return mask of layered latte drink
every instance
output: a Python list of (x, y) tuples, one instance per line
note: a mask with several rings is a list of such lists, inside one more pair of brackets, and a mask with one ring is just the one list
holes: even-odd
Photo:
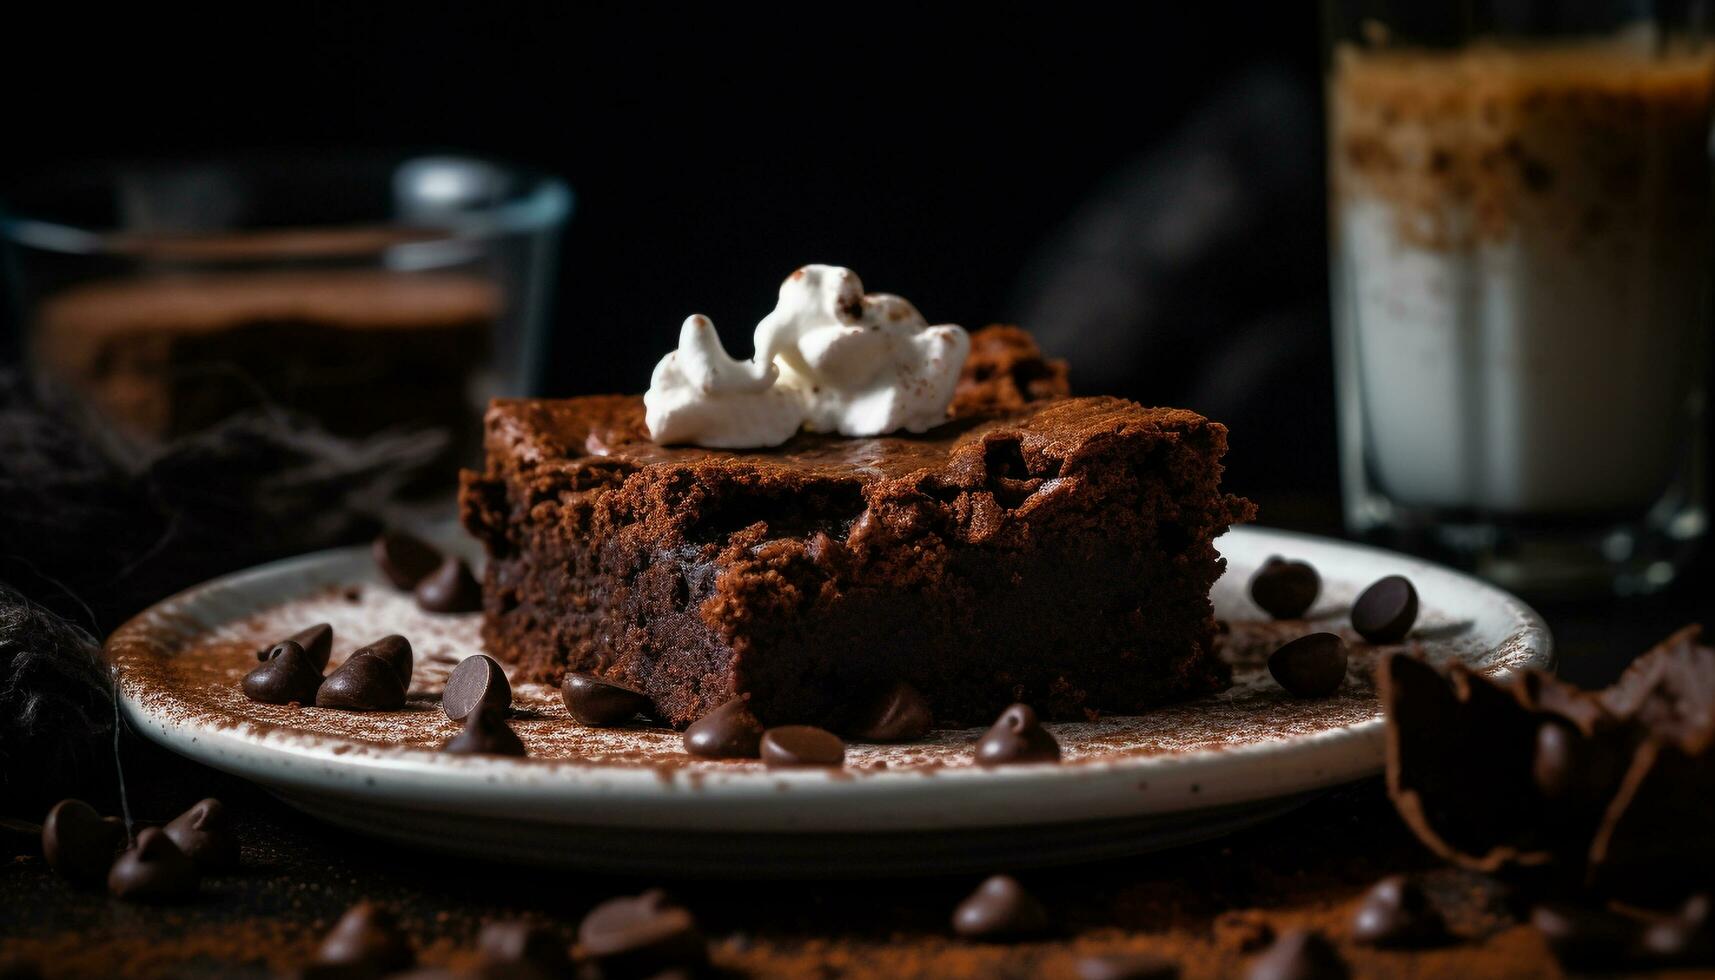
[[(1669, 46), (1646, 31), (1597, 40), (1476, 41), (1446, 50), (1337, 44), (1330, 68), (1330, 155), (1335, 311), (1342, 380), (1349, 514), (1354, 523), (1486, 524), (1494, 528), (1639, 525), (1684, 483), (1699, 403), (1709, 302), (1710, 116), (1715, 84), (1715, 52), (1705, 45)], [(1627, 552), (1633, 543), (1596, 545)]]

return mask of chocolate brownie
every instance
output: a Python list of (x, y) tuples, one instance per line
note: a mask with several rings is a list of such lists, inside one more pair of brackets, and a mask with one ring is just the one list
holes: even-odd
[(940, 720), (978, 724), (1018, 700), (1055, 719), (1129, 711), (1222, 689), (1229, 671), (1211, 649), (1215, 626), (1207, 592), (1224, 567), (1212, 539), (1255, 509), (1218, 486), (1227, 430), (1195, 413), (1109, 398), (1069, 398), (965, 415), (923, 435), (852, 438), (804, 433), (771, 450), (729, 451), (655, 445), (647, 436), (639, 397), (595, 396), (563, 400), (501, 400), (487, 412), (487, 472), (464, 474), (460, 508), (465, 525), (488, 549), (483, 634), (488, 650), (537, 680), (556, 681), (567, 670), (594, 671), (645, 691), (664, 720), (682, 726), (737, 696), (768, 724), (803, 722), (839, 728), (899, 680), (917, 687)]

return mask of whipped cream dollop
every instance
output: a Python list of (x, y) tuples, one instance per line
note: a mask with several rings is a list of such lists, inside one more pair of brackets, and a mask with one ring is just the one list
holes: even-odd
[(756, 326), (752, 359), (736, 360), (725, 351), (709, 318), (699, 314), (688, 317), (681, 326), (678, 348), (658, 362), (644, 400), (650, 438), (659, 443), (689, 443), (716, 448), (758, 448), (779, 445), (802, 428), (851, 436), (874, 436), (903, 429), (917, 433), (944, 422), (970, 344), (968, 334), (957, 325), (929, 325), (912, 304), (893, 294), (865, 294), (860, 279), (848, 268), (808, 264), (782, 282), (776, 308)]

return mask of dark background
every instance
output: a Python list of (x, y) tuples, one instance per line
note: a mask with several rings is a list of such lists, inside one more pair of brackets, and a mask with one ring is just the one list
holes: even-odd
[(934, 322), (1020, 321), (1072, 363), (1074, 388), (1196, 408), (1233, 427), (1232, 485), (1260, 499), (1276, 524), (1326, 521), (1335, 489), (1322, 195), (1317, 16), (1313, 4), (863, 5), (263, 4), (190, 11), (79, 9), (21, 15), (4, 60), (12, 149), (0, 157), (0, 189), (97, 160), (301, 151), (334, 154), (374, 149), (457, 150), (489, 155), (564, 175), (578, 195), (563, 259), (548, 394), (641, 389), (686, 313), (707, 312), (740, 353), (786, 272), (811, 260), (853, 266), (871, 289), (907, 295)]

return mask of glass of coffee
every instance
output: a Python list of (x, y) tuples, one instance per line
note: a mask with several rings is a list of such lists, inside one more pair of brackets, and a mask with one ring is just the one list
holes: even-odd
[(1332, 280), (1346, 520), (1352, 532), (1462, 564), (1504, 585), (1539, 595), (1648, 592), (1669, 584), (1705, 530), (1703, 404), (1710, 316), (1710, 125), (1715, 86), (1715, 49), (1694, 16), (1703, 5), (1596, 2), (1409, 4), (1330, 0), (1327, 69)]

